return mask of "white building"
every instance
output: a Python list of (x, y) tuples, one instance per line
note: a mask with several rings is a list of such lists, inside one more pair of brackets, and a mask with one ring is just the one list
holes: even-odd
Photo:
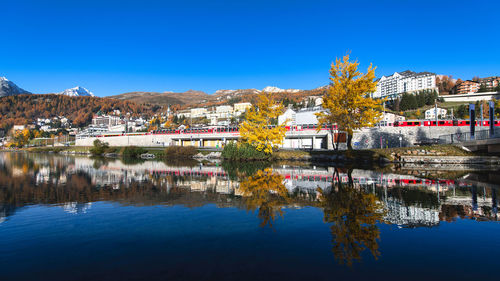
[(308, 96), (303, 99), (303, 103), (304, 103), (309, 107), (321, 106), (323, 103), (323, 98), (320, 96)]
[[(434, 108), (429, 109), (425, 111), (425, 119), (435, 119), (436, 117), (436, 108), (432, 107)], [(439, 118), (446, 118), (447, 111), (446, 109), (438, 108), (437, 109), (437, 114)]]
[(211, 115), (214, 117), (219, 118), (231, 118), (233, 115), (233, 106), (227, 105), (223, 105), (221, 106), (217, 106), (215, 109), (215, 115)]
[(186, 119), (191, 117), (191, 111), (189, 110), (184, 110), (177, 112), (177, 116), (180, 118), (182, 117), (186, 118)]
[(105, 115), (107, 116), (94, 116), (92, 120), (92, 125), (97, 126), (102, 126), (110, 128), (111, 127), (118, 125), (120, 125), (122, 122), (119, 116), (111, 116)]
[(13, 131), (18, 131), (23, 130), (27, 127), (24, 125), (14, 125), (13, 127)]
[(290, 108), (288, 108), (282, 115), (278, 116), (278, 124), (280, 125), (286, 122), (288, 126), (289, 125), (291, 126), (293, 125), (297, 125), (295, 124), (296, 116), (296, 112)]
[(125, 124), (120, 124), (118, 125), (117, 125), (109, 127), (109, 131), (114, 132), (126, 132), (127, 130), (127, 125)]
[(396, 98), (403, 93), (407, 92), (408, 93), (414, 92), (422, 90), (437, 90), (436, 85), (436, 73), (424, 72), (416, 73), (409, 70), (401, 72), (396, 72), (392, 75), (388, 76), (383, 76), (378, 80), (376, 92), (372, 94), (373, 98), (386, 98), (392, 99)]
[(318, 123), (316, 114), (325, 110), (320, 107), (315, 107), (310, 109), (306, 108), (300, 110), (296, 112), (289, 108), (283, 114), (278, 117), (278, 124), (283, 124), (287, 119), (288, 121), (287, 125), (291, 126), (312, 125), (317, 125)]
[(234, 114), (235, 116), (239, 116), (245, 112), (248, 109), (252, 107), (252, 104), (247, 102), (243, 102), (245, 103), (235, 103), (234, 106)]
[(49, 125), (42, 125), (44, 126), (40, 126), (40, 130), (45, 131), (49, 131), (51, 128), (51, 126)]
[(190, 110), (191, 116), (189, 117), (195, 118), (206, 117), (208, 110), (205, 108), (194, 108)]
[(379, 123), (380, 126), (392, 126), (394, 122), (398, 121), (402, 121), (406, 119), (404, 118), (406, 117), (387, 112), (384, 112), (382, 116), (382, 118)]
[(222, 106), (217, 106), (216, 108), (216, 112), (219, 113), (232, 113), (233, 111), (233, 106), (229, 105), (220, 105)]

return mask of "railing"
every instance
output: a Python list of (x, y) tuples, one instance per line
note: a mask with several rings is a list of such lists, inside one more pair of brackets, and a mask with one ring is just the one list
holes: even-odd
[(439, 136), (440, 143), (447, 144), (460, 143), (470, 141), (478, 140), (482, 140), (494, 138), (500, 138), (500, 133), (496, 129), (494, 134), (490, 134), (490, 129), (486, 130), (475, 131), (474, 136), (472, 137), (470, 132), (459, 133), (443, 135)]

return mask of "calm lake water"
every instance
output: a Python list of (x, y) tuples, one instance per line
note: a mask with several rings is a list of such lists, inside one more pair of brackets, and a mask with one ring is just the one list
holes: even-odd
[(157, 161), (133, 162), (117, 160), (96, 160), (85, 157), (19, 153), (0, 153), (0, 280), (364, 280), (499, 280), (500, 228), (497, 212), (498, 172), (481, 173), (390, 170), (381, 171), (327, 167), (275, 165), (269, 167), (258, 165), (237, 166), (226, 164), (168, 163)]

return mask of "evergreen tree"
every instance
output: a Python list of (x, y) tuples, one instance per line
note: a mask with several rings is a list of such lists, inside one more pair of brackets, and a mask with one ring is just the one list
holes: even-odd
[(457, 109), (455, 113), (455, 115), (458, 119), (462, 119), (466, 118), (468, 111), (468, 110), (467, 106), (462, 104)]
[(425, 92), (421, 91), (419, 91), (416, 96), (417, 100), (417, 103), (418, 107), (421, 107), (425, 105), (426, 103)]
[(485, 84), (481, 84), (479, 89), (478, 92), (489, 92), (489, 90), (486, 86)]
[(418, 108), (418, 104), (416, 96), (412, 94), (410, 94), (409, 97), (409, 107), (410, 109), (414, 109)]
[(401, 111), (405, 111), (410, 109), (409, 98), (409, 94), (407, 93), (403, 93), (401, 97), (400, 104), (399, 103), (400, 109)]

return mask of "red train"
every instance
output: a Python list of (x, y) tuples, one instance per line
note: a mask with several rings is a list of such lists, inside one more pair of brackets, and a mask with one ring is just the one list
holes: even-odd
[[(398, 121), (394, 122), (393, 126), (396, 127), (406, 127), (427, 126), (470, 126), (470, 121), (468, 120), (440, 120), (436, 121), (424, 120), (406, 120), (404, 121)], [(482, 124), (482, 126), (488, 127), (490, 124), (489, 120), (484, 120)], [(500, 126), (500, 121), (495, 120), (494, 126)], [(479, 120), (475, 122), (476, 126), (481, 126), (481, 121)]]

